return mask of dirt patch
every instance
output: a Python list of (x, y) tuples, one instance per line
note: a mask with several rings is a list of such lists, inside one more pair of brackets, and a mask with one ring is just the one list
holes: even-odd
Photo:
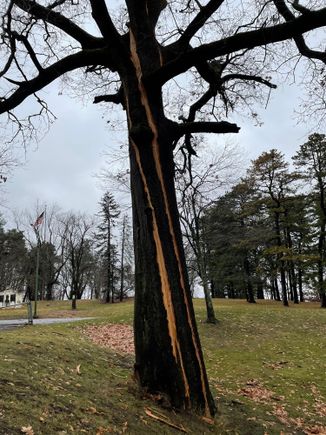
[(95, 343), (101, 346), (107, 347), (119, 353), (124, 354), (134, 354), (134, 346), (133, 329), (130, 325), (122, 324), (107, 324), (99, 326), (93, 325), (83, 328), (83, 333), (88, 337)]

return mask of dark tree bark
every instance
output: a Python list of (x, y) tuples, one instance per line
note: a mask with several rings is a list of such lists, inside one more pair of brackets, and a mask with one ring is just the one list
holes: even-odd
[(209, 389), (191, 301), (182, 247), (174, 185), (174, 171), (172, 139), (164, 119), (154, 117), (159, 105), (147, 102), (150, 106), (136, 132), (130, 116), (130, 152), (135, 248), (136, 287), (135, 304), (135, 339), (136, 357), (135, 372), (142, 386), (152, 393), (165, 392), (169, 397), (173, 406), (186, 409), (191, 408), (201, 410), (204, 405), (206, 414), (214, 413), (214, 405)]
[(322, 308), (326, 308), (325, 268), (325, 249), (326, 245), (325, 240), (326, 218), (325, 178), (325, 150), (326, 138), (324, 134), (313, 133), (315, 134), (310, 135), (307, 142), (301, 145), (299, 150), (293, 158), (296, 166), (299, 167), (304, 174), (314, 186), (315, 210), (315, 216), (317, 216), (318, 234), (317, 252), (318, 252), (317, 272), (318, 286), (318, 290)]
[(51, 301), (53, 298), (53, 287), (55, 283), (56, 282), (52, 283), (54, 282), (48, 282), (46, 286), (46, 299), (47, 301)]
[[(299, 304), (299, 299), (297, 287), (297, 279), (295, 269), (295, 265), (293, 260), (289, 260), (291, 261), (288, 261), (288, 268), (289, 284), (290, 288), (291, 298), (295, 304)], [(288, 247), (292, 253), (293, 246), (291, 232), (289, 227), (285, 227), (285, 234), (287, 242)], [(287, 220), (288, 216), (288, 212), (289, 211), (285, 210), (285, 217)]]
[(124, 293), (124, 278), (125, 274), (124, 265), (125, 245), (126, 229), (126, 215), (123, 219), (122, 235), (121, 244), (121, 248), (120, 275), (120, 286), (119, 299), (121, 303), (123, 301)]
[(304, 302), (305, 300), (303, 290), (303, 271), (301, 267), (298, 267), (298, 272), (297, 270), (298, 278), (298, 288), (299, 290), (300, 302)]
[(264, 292), (264, 286), (263, 281), (259, 278), (258, 277), (257, 288), (257, 299), (261, 299), (261, 300), (265, 299)]
[(245, 256), (244, 261), (244, 268), (246, 276), (246, 291), (247, 301), (250, 303), (256, 303), (254, 296), (254, 292), (252, 283), (250, 267), (249, 261), (247, 256)]
[(275, 295), (276, 295), (275, 299), (276, 301), (280, 301), (281, 300), (278, 284), (278, 280), (276, 276), (274, 280), (275, 291)]
[(224, 288), (216, 285), (216, 283), (214, 279), (211, 279), (210, 282), (210, 286), (212, 298), (225, 298), (225, 295)]
[[(318, 266), (318, 287), (321, 304), (321, 308), (326, 308), (326, 298), (325, 287), (324, 264), (324, 259), (325, 255), (324, 251), (325, 243), (325, 226), (326, 228), (325, 221), (325, 217), (322, 217), (321, 220), (320, 228), (320, 232), (318, 240), (318, 252), (319, 256), (318, 263), (317, 268)], [(324, 199), (322, 196), (322, 200), (324, 204)]]
[[(285, 266), (285, 262), (282, 257), (283, 257), (282, 253), (277, 255), (279, 266), (280, 275), (281, 283), (282, 295), (283, 305), (285, 306), (289, 306), (288, 301), (287, 292), (286, 279)], [(282, 245), (280, 226), (280, 216), (278, 212), (274, 212), (275, 226), (276, 237), (277, 245), (280, 248)], [(280, 204), (277, 205), (280, 207)]]
[[(131, 177), (133, 197), (136, 281), (137, 292), (135, 296), (135, 336), (136, 358), (135, 371), (142, 385), (151, 392), (167, 392), (174, 407), (201, 409), (204, 403), (207, 413), (213, 412), (214, 406), (208, 387), (201, 350), (195, 324), (190, 292), (187, 282), (184, 256), (181, 248), (181, 236), (177, 220), (177, 210), (173, 184), (173, 168), (172, 145), (167, 142), (168, 132), (163, 128), (162, 141), (160, 145), (145, 137), (140, 147), (131, 138)], [(154, 178), (152, 170), (153, 166), (158, 168)], [(157, 165), (153, 162), (158, 158)]]

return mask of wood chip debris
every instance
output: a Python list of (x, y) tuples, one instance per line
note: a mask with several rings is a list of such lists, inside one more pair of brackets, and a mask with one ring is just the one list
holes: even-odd
[(171, 421), (169, 418), (160, 413), (155, 413), (149, 408), (145, 408), (145, 414), (151, 418), (162, 423), (167, 425), (184, 433), (188, 433), (188, 432), (182, 424), (178, 425), (172, 422)]

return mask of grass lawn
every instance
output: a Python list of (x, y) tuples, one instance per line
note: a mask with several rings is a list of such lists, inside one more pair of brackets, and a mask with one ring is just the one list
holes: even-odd
[[(194, 434), (326, 434), (326, 310), (319, 309), (317, 304), (309, 303), (287, 309), (276, 303), (266, 302), (250, 305), (243, 301), (219, 300), (214, 302), (219, 324), (206, 325), (204, 301), (196, 300), (195, 307), (210, 384), (218, 406), (218, 412), (213, 425), (195, 416), (163, 409), (139, 392), (132, 378), (133, 357), (129, 355), (120, 355), (113, 350), (96, 345), (82, 333), (82, 328), (89, 324), (122, 323), (132, 324), (133, 301), (108, 306), (91, 300), (79, 302), (74, 316), (97, 318), (78, 323), (42, 326), (28, 326), (0, 332), (0, 435), (26, 433), (30, 435), (79, 434), (103, 435), (113, 433), (148, 434), (172, 434), (186, 432)], [(41, 317), (72, 316), (69, 302), (40, 302), (38, 312)], [(0, 310), (0, 318), (22, 317), (27, 311), (23, 309)]]

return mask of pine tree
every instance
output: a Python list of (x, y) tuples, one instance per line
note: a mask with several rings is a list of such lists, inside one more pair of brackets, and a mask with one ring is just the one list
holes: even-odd
[(105, 276), (106, 278), (104, 294), (105, 303), (114, 302), (115, 294), (115, 289), (117, 266), (117, 248), (114, 242), (114, 238), (113, 229), (115, 226), (120, 213), (119, 207), (115, 200), (114, 196), (110, 192), (106, 192), (103, 196), (99, 204), (100, 206), (100, 210), (99, 214), (101, 221), (97, 228), (96, 238), (98, 250), (102, 257), (105, 270)]
[(326, 227), (326, 135), (315, 133), (310, 135), (307, 142), (301, 145), (299, 150), (296, 154), (293, 159), (296, 166), (302, 173), (302, 177), (309, 181), (313, 187), (313, 192), (315, 208), (316, 226), (318, 230), (317, 250), (318, 254), (317, 272), (318, 280), (318, 289), (322, 308), (326, 308), (326, 283), (325, 279), (326, 249), (325, 233)]

